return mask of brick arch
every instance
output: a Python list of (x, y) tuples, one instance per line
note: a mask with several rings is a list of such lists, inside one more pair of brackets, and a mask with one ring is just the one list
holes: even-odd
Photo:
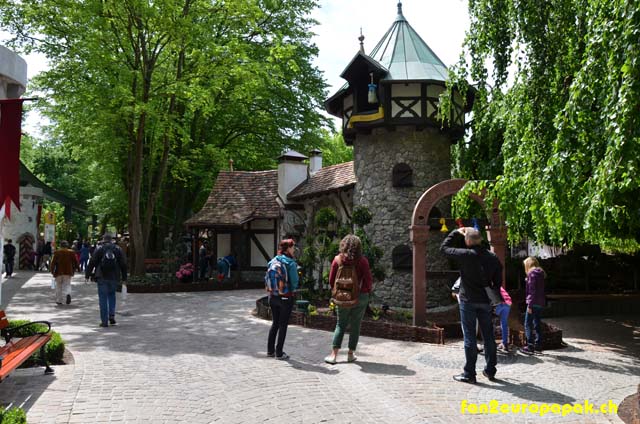
[[(427, 276), (427, 259), (426, 255), (429, 232), (428, 218), (432, 208), (442, 198), (454, 195), (462, 189), (468, 180), (464, 179), (451, 179), (436, 184), (427, 190), (417, 202), (413, 212), (410, 230), (410, 236), (413, 247), (413, 317), (414, 325), (426, 325), (426, 298)], [(503, 264), (503, 285), (505, 274), (504, 266), (506, 253), (506, 227), (500, 215), (497, 200), (493, 204), (492, 212), (489, 218), (490, 224), (487, 228), (488, 240), (491, 246), (492, 251), (496, 254)], [(469, 196), (485, 208), (484, 194), (471, 193)]]

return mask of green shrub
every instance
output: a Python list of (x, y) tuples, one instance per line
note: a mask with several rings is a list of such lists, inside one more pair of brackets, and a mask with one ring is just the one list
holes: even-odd
[[(52, 331), (52, 336), (46, 347), (47, 360), (51, 363), (56, 364), (62, 363), (63, 354), (65, 349), (65, 345), (59, 333)], [(44, 324), (33, 324), (18, 330), (15, 336), (18, 337), (25, 337), (40, 332), (45, 332), (48, 327)], [(15, 328), (30, 322), (26, 320), (14, 320), (9, 322), (9, 328)], [(39, 352), (33, 354), (31, 359), (37, 361), (39, 354)]]
[(11, 408), (7, 410), (3, 408), (0, 408), (0, 424), (27, 424), (26, 414), (24, 410), (20, 408)]

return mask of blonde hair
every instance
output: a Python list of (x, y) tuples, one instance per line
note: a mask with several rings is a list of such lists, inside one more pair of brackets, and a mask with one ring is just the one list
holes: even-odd
[(528, 257), (523, 261), (525, 272), (525, 274), (528, 274), (531, 270), (536, 268), (541, 269), (544, 273), (544, 271), (540, 266), (539, 262), (538, 261), (535, 257)]
[(357, 235), (349, 234), (341, 240), (339, 248), (339, 252), (347, 258), (351, 260), (359, 258), (362, 254), (362, 244), (360, 239)]

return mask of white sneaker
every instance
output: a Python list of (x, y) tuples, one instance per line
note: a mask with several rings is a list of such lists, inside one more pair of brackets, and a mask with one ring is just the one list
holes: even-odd
[(324, 362), (333, 365), (337, 364), (337, 357), (331, 354), (324, 358)]

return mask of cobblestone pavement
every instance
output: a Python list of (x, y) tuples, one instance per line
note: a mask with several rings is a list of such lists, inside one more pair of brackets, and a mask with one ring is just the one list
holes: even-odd
[[(57, 307), (46, 274), (36, 274), (13, 294), (7, 311), (10, 318), (48, 319), (63, 336), (75, 360), (72, 364), (55, 367), (56, 375), (44, 376), (41, 368), (18, 370), (0, 386), (0, 403), (22, 406), (27, 410), (29, 423), (82, 423), (105, 422), (150, 423), (374, 423), (547, 422), (580, 423), (621, 422), (616, 415), (516, 415), (461, 415), (461, 399), (470, 402), (543, 403), (619, 402), (634, 391), (640, 381), (640, 324), (638, 318), (586, 318), (554, 319), (553, 323), (564, 328), (569, 347), (537, 356), (499, 356), (499, 381), (491, 382), (479, 375), (477, 386), (454, 382), (451, 376), (461, 371), (463, 352), (460, 342), (439, 346), (361, 337), (357, 363), (348, 364), (344, 354), (336, 367), (321, 362), (330, 347), (332, 333), (290, 326), (285, 349), (292, 359), (287, 362), (264, 357), (269, 323), (250, 315), (260, 291), (159, 294), (129, 294), (124, 302), (118, 294), (118, 326), (100, 329), (95, 285), (75, 278), (72, 305)], [(484, 361), (478, 359), (479, 372)]]

